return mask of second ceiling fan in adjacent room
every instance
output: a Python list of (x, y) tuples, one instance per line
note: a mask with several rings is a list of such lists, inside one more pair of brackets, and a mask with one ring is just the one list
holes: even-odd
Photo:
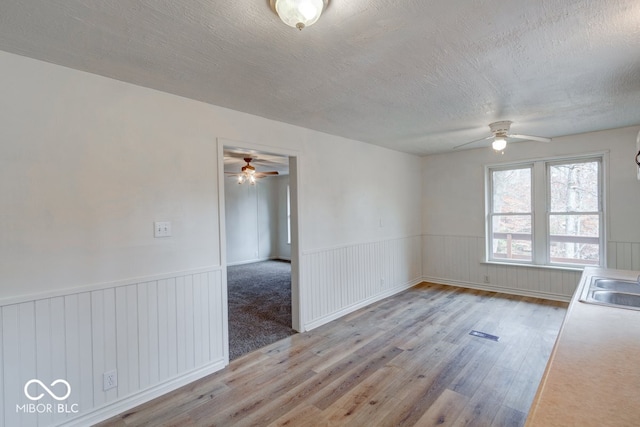
[(254, 159), (250, 157), (246, 157), (242, 159), (247, 163), (241, 168), (241, 172), (237, 173), (227, 173), (229, 176), (237, 176), (238, 184), (242, 184), (246, 182), (251, 184), (255, 184), (257, 180), (263, 178), (267, 176), (272, 176), (279, 175), (279, 172), (275, 171), (258, 172), (255, 167), (250, 162)]

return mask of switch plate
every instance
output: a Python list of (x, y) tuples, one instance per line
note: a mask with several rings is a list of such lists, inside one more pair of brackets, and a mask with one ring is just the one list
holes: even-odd
[(172, 235), (171, 232), (171, 222), (165, 221), (161, 221), (163, 222), (154, 222), (154, 237), (156, 238), (165, 237), (169, 237)]

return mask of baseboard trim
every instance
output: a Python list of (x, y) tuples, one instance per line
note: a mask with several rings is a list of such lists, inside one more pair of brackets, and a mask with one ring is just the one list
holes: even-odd
[(179, 377), (174, 378), (125, 398), (110, 403), (104, 406), (94, 409), (87, 413), (80, 416), (64, 422), (58, 425), (60, 427), (82, 427), (95, 424), (106, 420), (177, 389), (222, 369), (226, 366), (225, 360), (218, 360)]
[(383, 299), (401, 292), (415, 286), (423, 281), (421, 277), (420, 279), (416, 279), (395, 287), (343, 308), (337, 311), (321, 317), (305, 324), (304, 327), (304, 331), (309, 331), (346, 315), (366, 306), (379, 301)]
[(491, 285), (460, 281), (426, 276), (421, 280), (424, 282), (432, 283), (451, 286), (495, 292), (506, 294), (531, 297), (555, 301), (570, 302), (571, 296), (544, 292), (510, 288)]

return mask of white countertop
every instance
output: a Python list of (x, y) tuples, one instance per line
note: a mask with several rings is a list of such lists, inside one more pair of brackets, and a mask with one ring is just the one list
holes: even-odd
[(572, 299), (526, 422), (527, 427), (540, 426), (640, 426), (640, 311), (585, 303), (578, 300), (584, 288), (589, 286), (592, 276), (636, 281), (640, 272), (594, 268), (586, 268)]

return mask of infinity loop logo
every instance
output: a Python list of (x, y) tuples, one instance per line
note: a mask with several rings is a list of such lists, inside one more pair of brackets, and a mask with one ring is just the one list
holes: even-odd
[(30, 394), (28, 389), (30, 385), (34, 383), (38, 384), (54, 399), (60, 401), (67, 399), (71, 393), (71, 389), (70, 384), (66, 381), (62, 379), (58, 379), (54, 381), (50, 384), (50, 387), (53, 387), (61, 383), (66, 386), (66, 393), (62, 396), (57, 396), (54, 392), (38, 379), (31, 379), (25, 384), (24, 389), (24, 393), (27, 398), (34, 401), (41, 399), (44, 395), (44, 393), (41, 393), (35, 397)]

